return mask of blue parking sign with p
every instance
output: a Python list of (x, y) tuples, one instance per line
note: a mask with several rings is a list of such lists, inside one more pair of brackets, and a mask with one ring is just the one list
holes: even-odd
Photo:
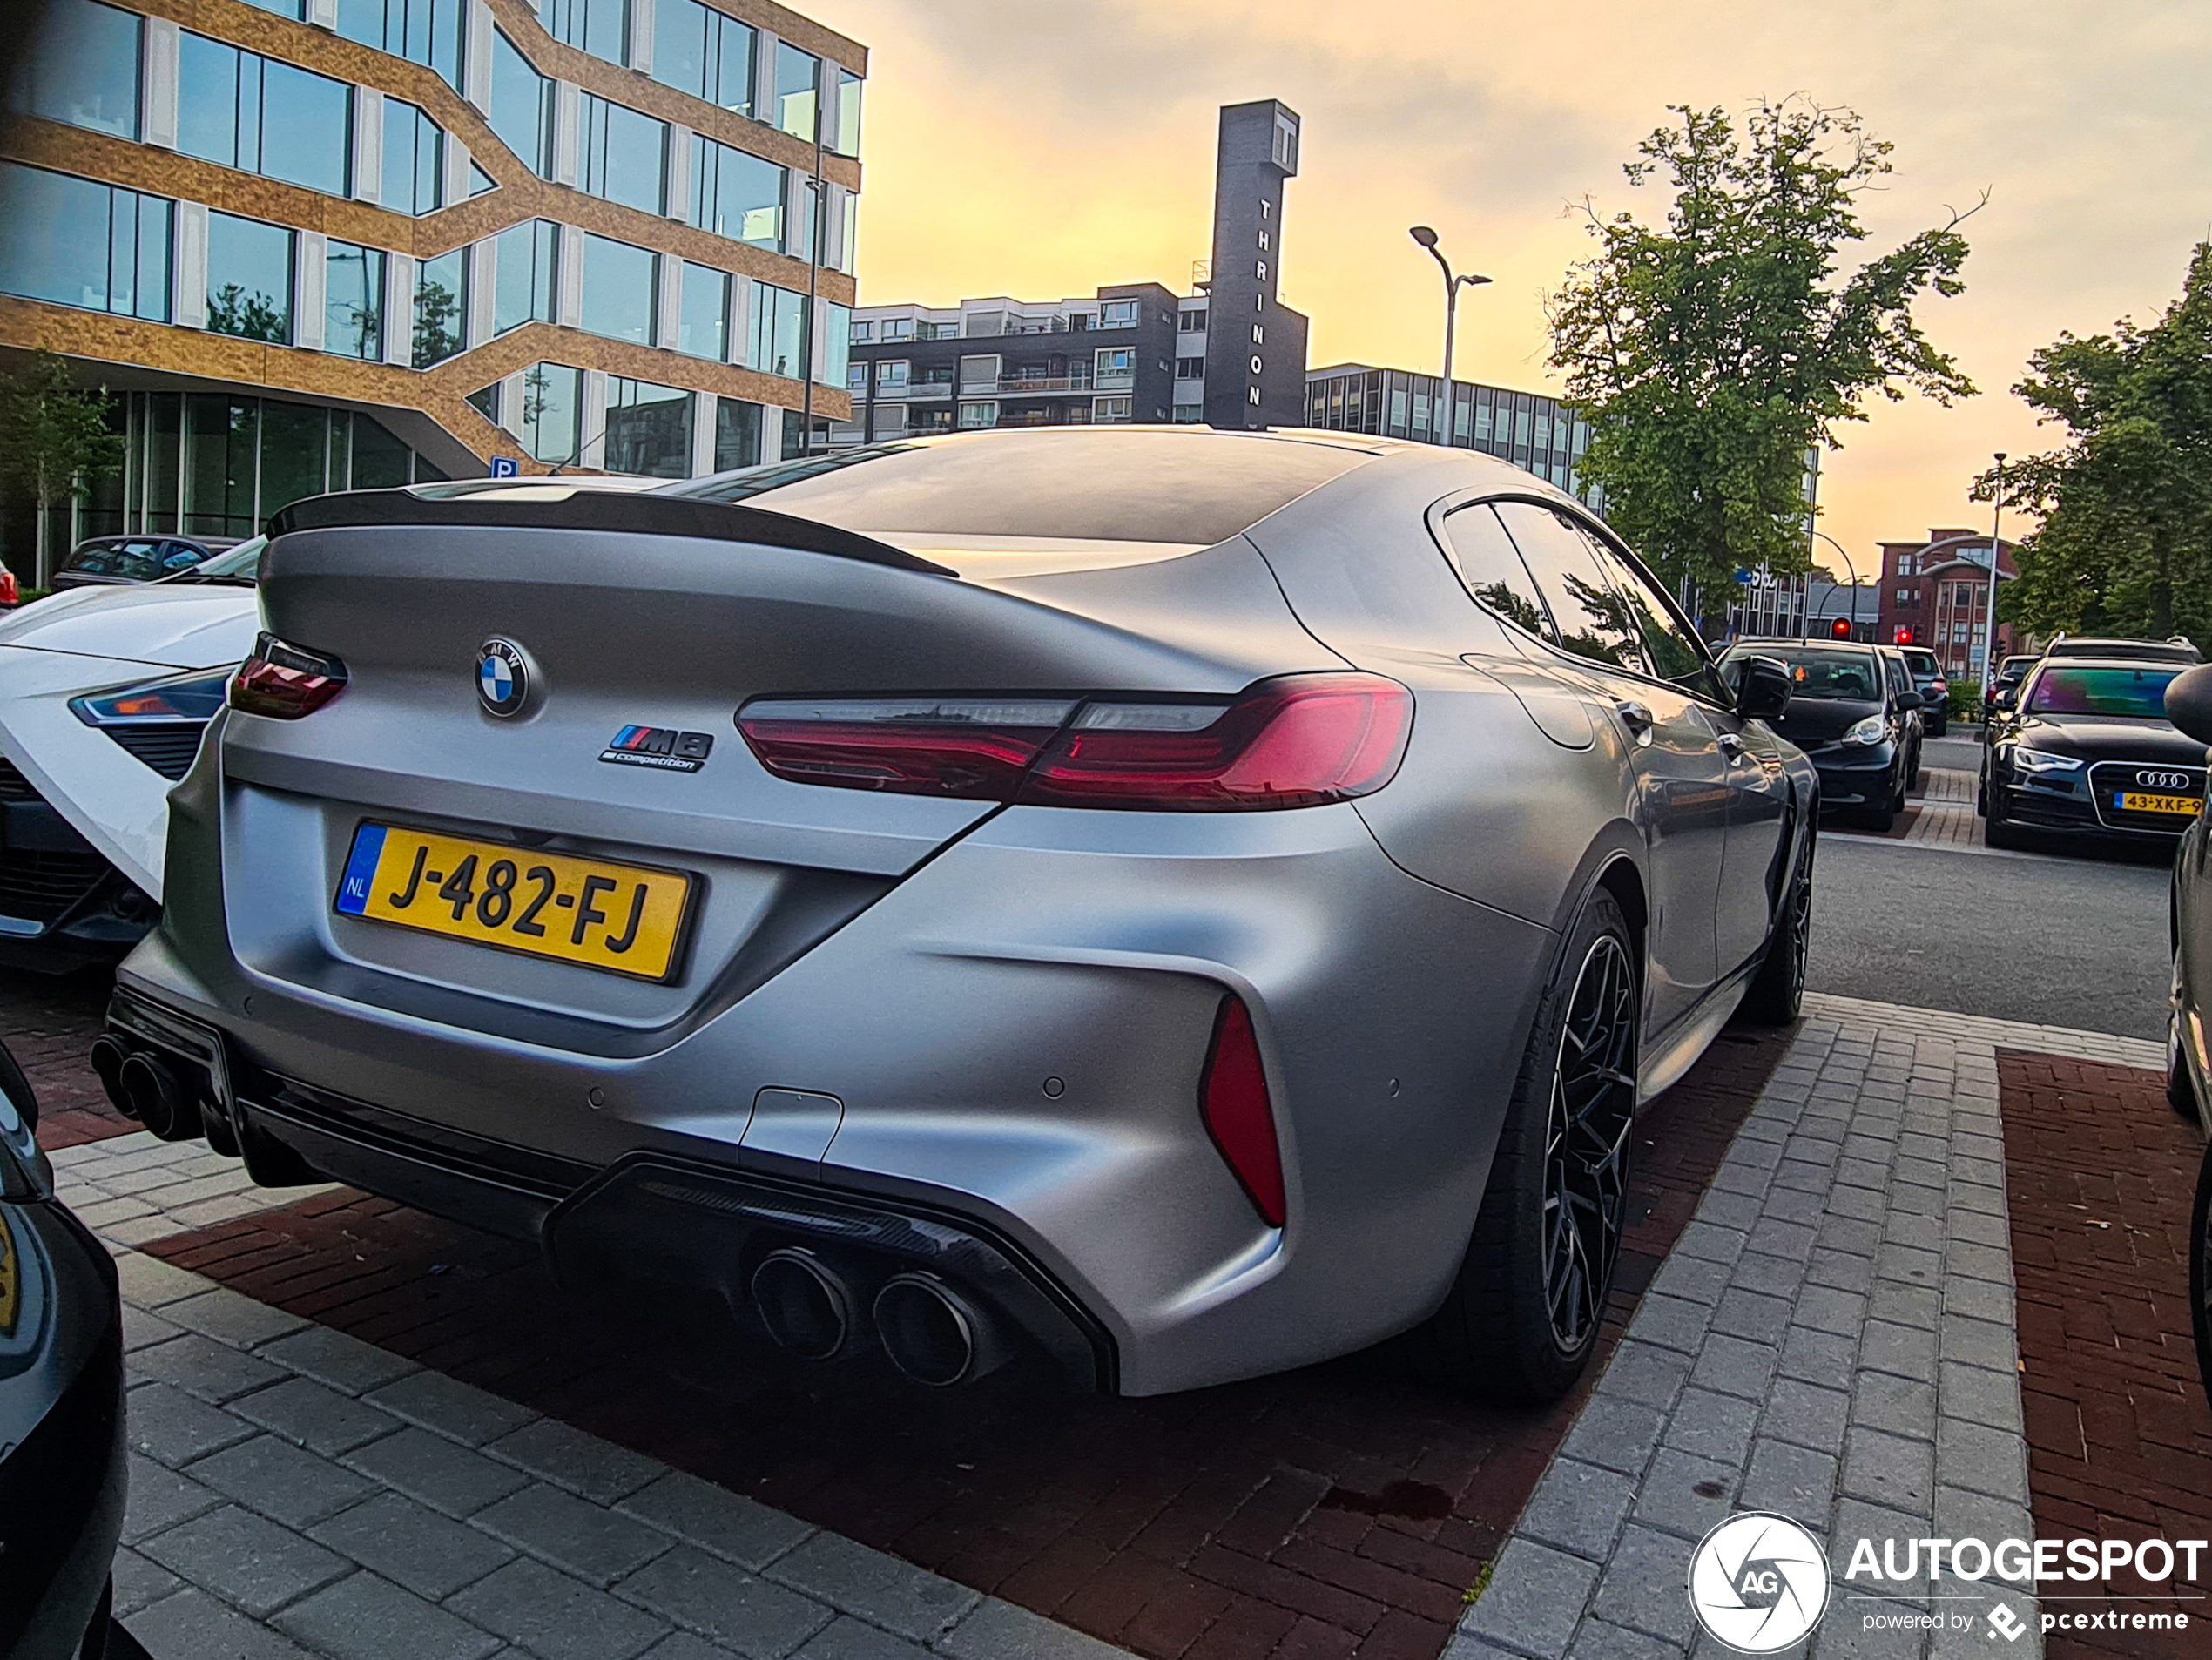
[(493, 478), (508, 478), (519, 476), (519, 460), (509, 456), (496, 456), (490, 459), (489, 476)]

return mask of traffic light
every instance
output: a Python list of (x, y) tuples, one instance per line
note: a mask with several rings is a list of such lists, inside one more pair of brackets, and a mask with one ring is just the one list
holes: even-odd
[(1831, 631), (1832, 638), (1849, 640), (1851, 637), (1852, 628), (1849, 618), (1838, 617), (1833, 621)]
[(1899, 625), (1895, 628), (1893, 643), (1900, 647), (1912, 644), (1912, 631), (1910, 626)]

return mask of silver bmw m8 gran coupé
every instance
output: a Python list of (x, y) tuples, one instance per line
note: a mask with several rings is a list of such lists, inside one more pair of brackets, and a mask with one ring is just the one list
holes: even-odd
[(1636, 1110), (1686, 1070), (1729, 1018), (1791, 1019), (1803, 989), (1817, 800), (1813, 769), (1766, 725), (1788, 702), (1787, 674), (1755, 658), (1724, 679), (1681, 610), (1618, 540), (1573, 499), (1488, 456), (1346, 434), (1113, 428), (971, 433), (885, 443), (633, 493), (554, 478), (323, 496), (285, 509), (261, 566), (265, 631), (172, 805), (164, 920), (126, 962), (95, 1061), (120, 1103), (162, 1135), (205, 1135), (272, 1184), (326, 1177), (541, 1244), (563, 1279), (664, 1280), (720, 1295), (740, 1322), (812, 1360), (876, 1353), (919, 1381), (948, 1386), (1024, 1358), (1082, 1387), (1149, 1395), (1303, 1366), (1425, 1326), (1452, 1380), (1496, 1399), (1544, 1400), (1568, 1389), (1591, 1352), (1620, 1250)]

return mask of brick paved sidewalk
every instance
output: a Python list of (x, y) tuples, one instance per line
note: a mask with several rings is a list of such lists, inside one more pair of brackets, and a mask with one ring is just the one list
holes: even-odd
[[(2212, 1539), (2212, 1421), (2190, 1329), (2188, 1254), (2193, 1191), (2203, 1141), (2166, 1103), (2162, 1072), (2006, 1050), (1998, 1053), (2020, 1315), (2023, 1400), (2034, 1515), (2042, 1537)], [(2147, 1659), (2205, 1653), (2201, 1632), (2054, 1632), (2047, 1642), (2052, 1660)], [(2048, 1604), (2068, 1614), (2161, 1605), (2114, 1602), (2094, 1586), (2067, 1585)], [(2164, 1597), (2184, 1589), (2174, 1582), (2147, 1582), (2125, 1570), (2109, 1586), (2114, 1597)], [(2194, 1622), (2212, 1617), (2206, 1596), (2212, 1562), (2204, 1562), (2185, 1607)]]
[(1705, 1531), (1737, 1510), (1766, 1508), (1804, 1522), (1830, 1542), (1837, 1590), (1809, 1645), (1813, 1656), (1990, 1654), (1989, 1612), (2001, 1601), (2029, 1628), (2004, 1652), (2041, 1655), (2033, 1596), (1993, 1584), (1973, 1603), (1969, 1630), (1865, 1630), (1866, 1616), (1931, 1611), (1925, 1593), (1878, 1601), (1843, 1577), (1857, 1537), (2032, 1537), (1997, 1047), (2139, 1064), (2161, 1058), (2155, 1043), (1813, 995), (1805, 1021), (1503, 1552), (1448, 1652), (1448, 1660), (1721, 1653), (1696, 1631), (1684, 1589), (1691, 1549)]

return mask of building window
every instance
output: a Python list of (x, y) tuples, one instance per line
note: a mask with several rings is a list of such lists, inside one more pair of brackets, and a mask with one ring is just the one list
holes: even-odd
[(1206, 329), (1208, 314), (1206, 308), (1183, 310), (1178, 313), (1178, 330), (1183, 333), (1203, 332)]
[(786, 42), (779, 42), (775, 71), (775, 107), (773, 125), (811, 144), (817, 137), (820, 60)]
[(488, 123), (496, 135), (533, 172), (543, 177), (550, 172), (553, 82), (538, 74), (503, 33), (495, 29), (491, 54), (491, 81)]
[(752, 285), (752, 316), (750, 321), (750, 368), (792, 379), (799, 377), (806, 296), (757, 280)]
[(179, 151), (190, 156), (339, 196), (347, 193), (353, 89), (349, 84), (186, 31), (179, 43)]
[(507, 423), (532, 457), (550, 464), (572, 464), (579, 456), (582, 435), (579, 421), (583, 372), (574, 367), (540, 361), (523, 371), (519, 409), (509, 413)]
[(1133, 420), (1131, 397), (1124, 395), (1116, 397), (1100, 397), (1093, 400), (1092, 415), (1093, 420), (1099, 423), (1124, 422)]
[(850, 340), (853, 344), (867, 344), (872, 341), (873, 325), (871, 321), (854, 319), (850, 327)]
[(822, 367), (817, 383), (830, 387), (842, 386), (846, 382), (849, 361), (849, 308), (834, 302), (824, 302), (822, 321)]
[(289, 228), (218, 213), (209, 213), (207, 268), (207, 327), (213, 332), (280, 344), (290, 343), (294, 233)]
[(656, 0), (652, 77), (666, 84), (740, 115), (752, 115), (753, 64), (757, 37), (753, 28), (694, 0)]
[(998, 417), (998, 404), (994, 401), (978, 401), (961, 403), (959, 410), (959, 426), (963, 428), (991, 428), (996, 424)]
[(493, 309), (493, 329), (496, 335), (533, 321), (555, 321), (555, 275), (557, 264), (557, 226), (549, 220), (530, 220), (512, 226), (497, 235)]
[(892, 318), (881, 321), (880, 339), (883, 343), (901, 343), (910, 341), (915, 338), (914, 320)]
[(465, 249), (456, 249), (435, 259), (421, 260), (417, 266), (412, 354), (413, 366), (419, 369), (428, 368), (463, 350), (467, 299)]
[(689, 476), (693, 395), (688, 391), (611, 375), (607, 381), (604, 467), (610, 472), (664, 478), (683, 478)]
[(171, 258), (173, 207), (169, 200), (58, 173), (0, 162), (0, 222), (9, 228), (0, 237), (0, 291), (15, 296), (165, 322), (170, 320)]
[(924, 341), (954, 339), (960, 337), (960, 325), (956, 322), (935, 322), (925, 321), (920, 323), (915, 337)]
[(693, 140), (692, 193), (690, 222), (697, 228), (772, 252), (781, 250), (787, 175), (783, 168), (747, 152), (697, 135)]
[(324, 350), (332, 354), (369, 361), (383, 360), (382, 314), (386, 288), (386, 255), (384, 252), (330, 239), (326, 246)]
[(847, 378), (847, 391), (856, 398), (863, 396), (867, 389), (868, 379), (868, 366), (864, 362), (856, 362), (849, 364)]
[(1102, 305), (1097, 327), (1103, 329), (1135, 327), (1140, 320), (1140, 302), (1133, 300), (1106, 301)]
[(904, 389), (908, 386), (911, 367), (909, 360), (885, 360), (876, 363), (876, 385), (882, 390)]
[(759, 464), (763, 407), (746, 401), (725, 397), (717, 401), (713, 465), (717, 473)]
[(667, 125), (663, 122), (587, 92), (582, 96), (579, 186), (586, 192), (657, 215), (664, 211)]
[(828, 147), (841, 156), (857, 158), (860, 153), (862, 94), (864, 84), (861, 78), (840, 66), (836, 72), (839, 90), (837, 133)]
[(462, 15), (466, 0), (337, 0), (336, 31), (341, 37), (431, 68), (456, 90), (461, 84)]
[(581, 302), (581, 327), (587, 332), (649, 346), (654, 343), (658, 256), (649, 250), (586, 233), (583, 247)]
[(388, 98), (384, 111), (381, 205), (389, 210), (416, 216), (435, 211), (443, 206), (443, 131), (415, 105)]
[(537, 15), (541, 24), (554, 38), (612, 64), (626, 65), (628, 62), (629, 0), (538, 0)]
[(860, 197), (853, 192), (844, 192), (841, 197), (842, 226), (838, 256), (833, 264), (834, 268), (847, 275), (855, 274), (857, 268), (857, 225), (860, 205)]
[(1204, 361), (1203, 357), (1185, 357), (1177, 359), (1175, 371), (1177, 380), (1199, 380), (1204, 377)]
[(49, 0), (35, 47), (21, 59), (9, 101), (15, 108), (31, 115), (129, 139), (137, 138), (140, 93), (140, 40), (143, 24), (138, 16), (89, 0)]
[(718, 361), (727, 361), (731, 277), (725, 272), (686, 262), (682, 273), (682, 300), (678, 325), (678, 349), (691, 355)]
[(1134, 348), (1100, 348), (1095, 354), (1094, 384), (1103, 389), (1129, 387), (1134, 384)]

